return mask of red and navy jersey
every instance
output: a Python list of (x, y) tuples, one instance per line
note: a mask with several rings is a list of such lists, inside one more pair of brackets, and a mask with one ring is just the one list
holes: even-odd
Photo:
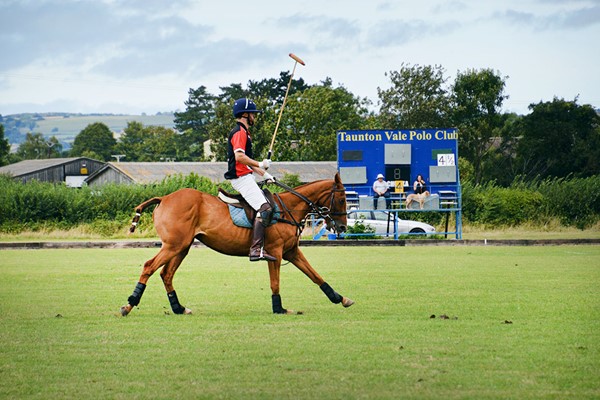
[(252, 141), (248, 131), (242, 123), (238, 122), (236, 127), (229, 132), (228, 139), (228, 169), (224, 176), (227, 179), (234, 179), (252, 173), (253, 171), (249, 166), (236, 162), (235, 157), (235, 152), (241, 149), (248, 157), (253, 158), (252, 149)]

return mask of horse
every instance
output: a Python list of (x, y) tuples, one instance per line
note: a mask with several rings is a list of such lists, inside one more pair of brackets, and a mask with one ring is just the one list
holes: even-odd
[[(188, 253), (195, 239), (212, 249), (225, 255), (238, 256), (248, 256), (252, 235), (252, 229), (235, 226), (230, 215), (228, 205), (216, 196), (193, 189), (184, 188), (162, 197), (154, 197), (137, 206), (130, 230), (133, 234), (143, 210), (152, 205), (158, 204), (153, 213), (154, 225), (162, 243), (161, 249), (154, 257), (145, 262), (138, 282), (126, 305), (121, 307), (121, 315), (126, 316), (139, 304), (149, 278), (162, 266), (160, 274), (172, 309), (175, 314), (191, 314), (192, 310), (181, 305), (173, 285), (174, 274)], [(265, 248), (277, 261), (268, 261), (273, 314), (296, 314), (296, 312), (283, 308), (280, 293), (280, 268), (282, 260), (289, 261), (320, 287), (332, 303), (350, 307), (354, 301), (336, 292), (317, 272), (309, 263), (299, 248), (299, 240), (306, 216), (311, 213), (323, 218), (328, 230), (341, 233), (345, 231), (347, 223), (345, 190), (338, 172), (332, 180), (320, 180), (291, 189), (279, 181), (273, 182), (287, 190), (275, 195), (275, 201), (281, 211), (276, 223), (266, 228)]]

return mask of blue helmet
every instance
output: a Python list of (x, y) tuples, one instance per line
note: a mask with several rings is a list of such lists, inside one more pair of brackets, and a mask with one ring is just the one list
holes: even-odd
[(239, 118), (243, 113), (260, 113), (264, 111), (258, 110), (254, 102), (246, 98), (241, 98), (236, 100), (233, 106), (233, 114), (235, 118)]

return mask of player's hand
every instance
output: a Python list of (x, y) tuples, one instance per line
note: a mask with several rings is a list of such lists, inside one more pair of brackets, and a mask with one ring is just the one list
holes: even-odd
[(263, 161), (259, 162), (259, 168), (266, 170), (270, 167), (272, 162), (271, 161), (270, 159), (264, 159)]
[(266, 171), (264, 175), (263, 173), (263, 177), (265, 180), (275, 182), (275, 178), (270, 174), (267, 172)]

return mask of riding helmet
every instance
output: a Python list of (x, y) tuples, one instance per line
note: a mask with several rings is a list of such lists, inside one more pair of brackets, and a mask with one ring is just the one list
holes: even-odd
[(233, 114), (235, 118), (239, 118), (243, 113), (260, 113), (264, 111), (258, 110), (256, 105), (253, 101), (246, 98), (241, 98), (236, 100), (233, 106)]

